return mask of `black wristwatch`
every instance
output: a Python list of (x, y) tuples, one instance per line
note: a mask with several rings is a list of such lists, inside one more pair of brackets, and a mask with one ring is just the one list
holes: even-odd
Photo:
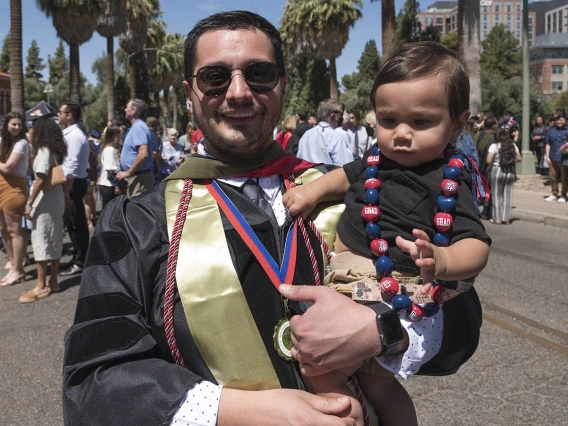
[(404, 338), (403, 330), (398, 313), (383, 302), (377, 302), (364, 305), (374, 310), (376, 314), (376, 321), (380, 339), (383, 346), (383, 351), (378, 355), (389, 354), (394, 352)]

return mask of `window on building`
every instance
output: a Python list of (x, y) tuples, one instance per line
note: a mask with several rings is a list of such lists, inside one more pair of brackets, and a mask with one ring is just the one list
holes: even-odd
[(483, 21), (487, 21), (487, 14), (484, 14), (483, 17)]
[(521, 16), (522, 15), (518, 14), (516, 16), (517, 21), (520, 21), (521, 20)]
[(486, 38), (488, 33), (486, 32), (488, 31), (483, 31), (483, 38)]
[(511, 19), (511, 15), (509, 14), (507, 14), (507, 21), (510, 21)]
[(547, 18), (547, 31), (545, 32), (550, 33), (551, 31), (551, 15), (548, 15)]
[(551, 90), (554, 91), (562, 91), (563, 89), (563, 82), (551, 82)]
[(488, 10), (488, 7), (487, 6), (483, 6), (483, 11), (485, 14)]
[(506, 26), (509, 31), (511, 30), (511, 26), (510, 23), (507, 23)]
[(551, 69), (552, 74), (563, 74), (564, 70), (563, 65), (553, 65), (552, 64)]
[(443, 18), (439, 17), (437, 17), (436, 20), (436, 24), (443, 24)]
[(495, 21), (498, 22), (499, 20), (499, 16), (501, 15), (495, 15)]
[(521, 4), (519, 4), (521, 3), (517, 4), (517, 12), (521, 12)]
[(516, 28), (519, 30), (520, 30), (520, 22), (517, 22)]
[(511, 11), (511, 7), (512, 6), (508, 5), (505, 7), (507, 8), (507, 12), (510, 12)]
[(443, 31), (443, 27), (441, 26), (436, 26), (436, 28), (441, 34)]
[[(529, 25), (533, 26), (532, 25), (533, 21), (532, 17), (529, 17)], [(520, 19), (520, 16), (522, 15), (518, 15), (518, 19)]]
[(499, 5), (496, 4), (495, 7), (495, 12), (498, 13), (499, 11)]
[(554, 14), (552, 16), (552, 32), (557, 32), (557, 16), (558, 15)]
[(517, 31), (516, 33), (516, 37), (519, 41), (520, 39), (520, 31)]
[(487, 30), (487, 23), (484, 23), (483, 25), (483, 29), (486, 30)]

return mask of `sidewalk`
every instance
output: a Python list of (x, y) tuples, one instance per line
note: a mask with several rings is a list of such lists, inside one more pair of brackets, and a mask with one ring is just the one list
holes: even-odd
[(524, 176), (518, 176), (518, 179), (514, 186), (513, 195), (513, 209), (511, 215), (512, 220), (516, 220), (527, 221), (565, 228), (568, 229), (568, 203), (549, 202), (545, 202), (544, 198), (551, 194), (551, 187), (544, 185), (544, 178), (539, 175), (526, 175)]

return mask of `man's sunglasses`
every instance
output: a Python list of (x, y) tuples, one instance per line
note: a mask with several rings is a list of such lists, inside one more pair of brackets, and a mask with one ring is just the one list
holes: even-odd
[(196, 74), (190, 77), (190, 80), (195, 78), (197, 86), (202, 93), (208, 96), (219, 96), (226, 93), (231, 83), (233, 71), (238, 70), (242, 71), (245, 80), (250, 89), (256, 93), (266, 93), (272, 91), (278, 84), (280, 77), (280, 72), (275, 64), (268, 62), (257, 62), (249, 65), (244, 68), (238, 68), (230, 69), (226, 66), (218, 65), (207, 66), (199, 69)]

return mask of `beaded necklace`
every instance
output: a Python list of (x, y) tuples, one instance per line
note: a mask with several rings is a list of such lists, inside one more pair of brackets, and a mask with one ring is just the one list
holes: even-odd
[[(395, 310), (406, 310), (406, 316), (410, 321), (417, 322), (423, 318), (435, 315), (439, 310), (439, 306), (443, 300), (443, 293), (442, 286), (434, 281), (433, 302), (423, 306), (413, 303), (395, 278), (391, 276), (393, 268), (392, 260), (387, 256), (389, 244), (385, 239), (380, 238), (381, 229), (377, 223), (381, 214), (378, 205), (381, 182), (378, 178), (379, 169), (382, 159), (379, 148), (375, 147), (367, 160), (367, 167), (363, 174), (366, 178), (364, 185), (366, 189), (365, 196), (367, 204), (362, 210), (362, 217), (366, 223), (366, 234), (370, 240), (370, 249), (377, 258), (375, 265), (377, 276), (381, 278), (380, 289), (384, 299), (390, 301)], [(452, 155), (451, 151), (446, 151), (447, 159), (449, 163), (443, 172), (443, 179), (441, 185), (441, 194), (437, 199), (437, 204), (439, 211), (434, 217), (434, 225), (437, 231), (433, 238), (433, 243), (443, 247), (448, 246), (450, 241), (447, 232), (453, 227), (453, 217), (451, 213), (455, 207), (456, 201), (455, 197), (459, 187), (457, 179), (463, 172), (465, 159), (464, 155), (457, 153)]]

